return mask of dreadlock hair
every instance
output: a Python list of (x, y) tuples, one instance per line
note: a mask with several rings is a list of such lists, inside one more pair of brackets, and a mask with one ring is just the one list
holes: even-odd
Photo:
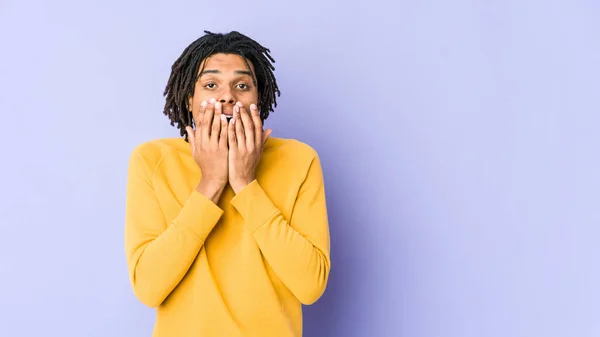
[(277, 105), (276, 96), (280, 96), (280, 91), (273, 73), (275, 60), (271, 57), (269, 49), (262, 46), (252, 39), (236, 31), (230, 32), (226, 34), (214, 33), (204, 30), (205, 34), (189, 45), (172, 66), (170, 76), (163, 95), (167, 98), (163, 112), (170, 120), (170, 126), (176, 126), (180, 130), (180, 134), (188, 143), (188, 136), (185, 127), (193, 125), (193, 117), (188, 105), (188, 99), (194, 92), (195, 85), (203, 69), (198, 70), (204, 60), (210, 56), (219, 53), (241, 55), (250, 71), (249, 61), (253, 64), (255, 72), (252, 78), (258, 90), (260, 100), (258, 104), (261, 120), (264, 122)]

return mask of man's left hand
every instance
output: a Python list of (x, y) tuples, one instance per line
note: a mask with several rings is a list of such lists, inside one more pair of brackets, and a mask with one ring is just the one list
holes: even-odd
[(250, 113), (238, 102), (234, 108), (233, 117), (229, 124), (228, 136), (229, 152), (229, 182), (236, 194), (246, 186), (256, 179), (255, 172), (261, 158), (264, 144), (271, 133), (271, 129), (263, 130), (261, 121), (258, 110), (255, 104), (250, 104)]

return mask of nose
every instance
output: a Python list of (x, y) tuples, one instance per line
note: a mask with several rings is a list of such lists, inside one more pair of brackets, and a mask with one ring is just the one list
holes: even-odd
[(223, 104), (227, 104), (226, 103), (230, 104), (234, 104), (235, 102), (236, 101), (232, 98), (228, 98), (230, 99), (222, 99), (219, 101)]
[(223, 91), (219, 100), (222, 104), (235, 104), (236, 102), (235, 98), (232, 93), (231, 90), (228, 89)]

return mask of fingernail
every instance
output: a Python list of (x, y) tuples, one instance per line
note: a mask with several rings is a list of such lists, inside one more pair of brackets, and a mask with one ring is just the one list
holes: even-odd
[(254, 104), (251, 104), (250, 107), (252, 110), (256, 110), (257, 108), (258, 107)]
[(201, 104), (202, 107), (206, 107), (207, 103), (206, 101), (202, 101)]
[(216, 109), (220, 109), (221, 107), (221, 103), (220, 102), (216, 102), (215, 107)]
[(212, 98), (208, 101), (212, 104), (214, 104), (216, 101), (216, 99), (214, 98)]
[(239, 112), (240, 107), (236, 105), (235, 107), (234, 105), (234, 110), (235, 112)]
[(243, 107), (243, 104), (242, 103), (238, 101), (236, 104), (238, 107)]
[(232, 118), (230, 122), (232, 126), (233, 125), (235, 124), (235, 120), (236, 120), (234, 117), (233, 120)]
[(226, 116), (222, 114), (221, 116), (221, 120), (224, 121), (226, 121)]

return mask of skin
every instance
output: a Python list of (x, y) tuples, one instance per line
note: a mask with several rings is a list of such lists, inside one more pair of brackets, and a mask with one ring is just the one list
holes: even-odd
[[(259, 98), (258, 88), (253, 84), (250, 70), (254, 73), (253, 65), (248, 60), (249, 67), (241, 56), (230, 54), (216, 54), (204, 60), (203, 72), (196, 83), (193, 95), (189, 99), (188, 103), (193, 116), (196, 129), (186, 128), (193, 158), (202, 171), (202, 178), (195, 190), (217, 203), (228, 182), (236, 194), (256, 178), (256, 168), (260, 160), (264, 143), (271, 133), (271, 129), (263, 130), (257, 105)], [(225, 116), (234, 117), (228, 122)]]

